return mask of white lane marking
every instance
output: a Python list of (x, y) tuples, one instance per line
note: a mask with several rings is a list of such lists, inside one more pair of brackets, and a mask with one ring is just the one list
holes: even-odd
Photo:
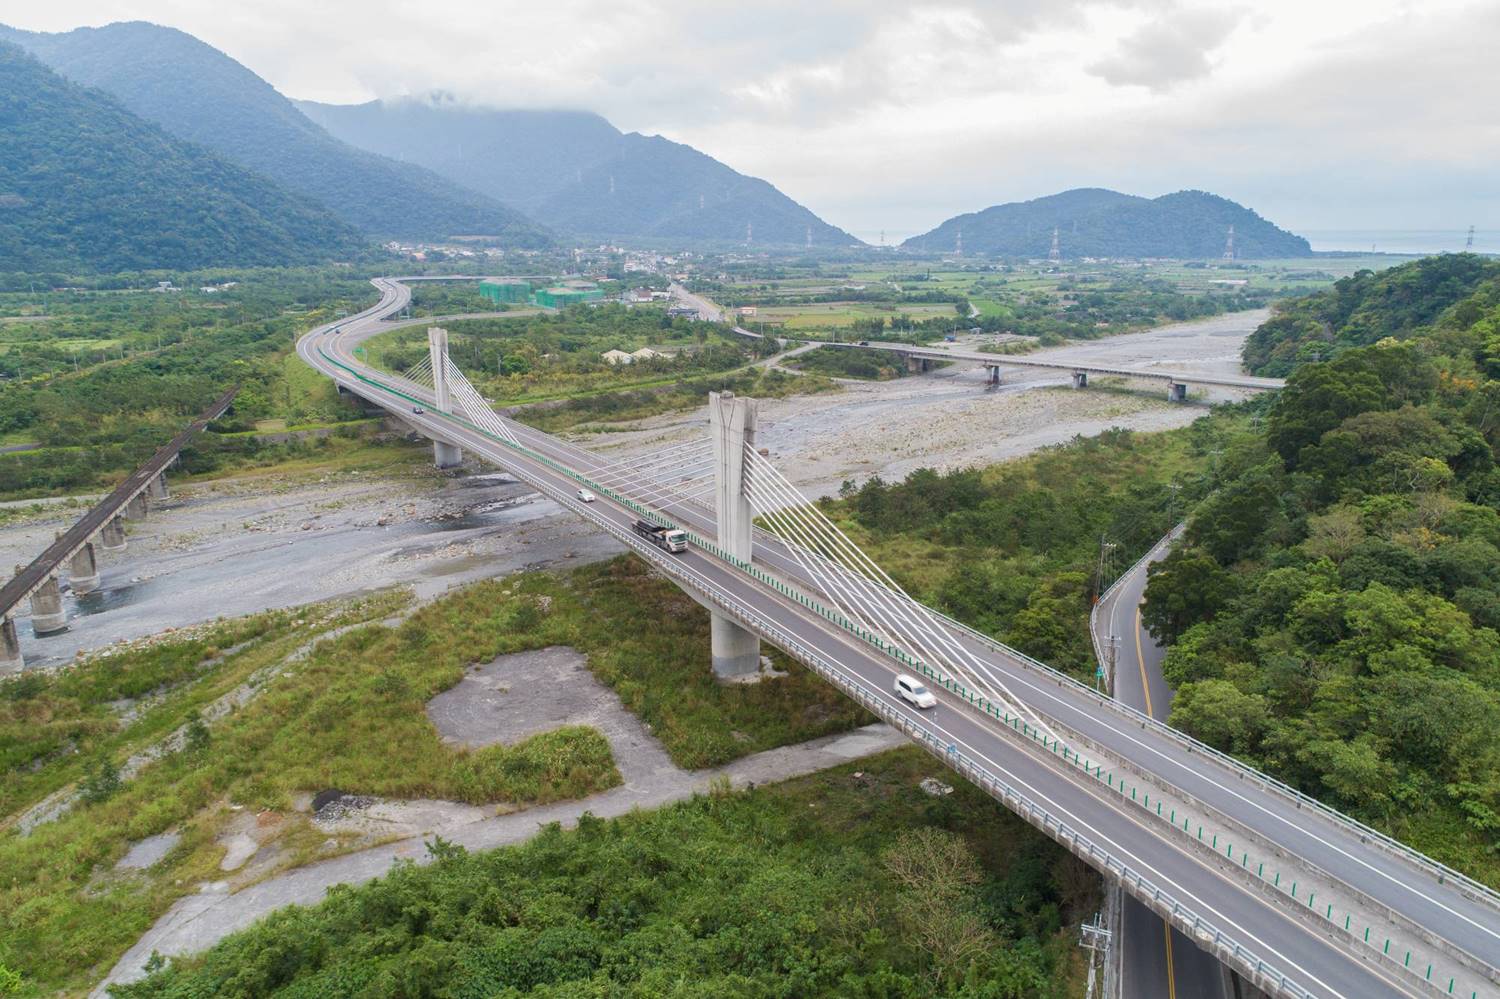
[[(1366, 861), (1314, 832), (1300, 827), (1285, 817), (1252, 800), (1229, 785), (1222, 783), (1205, 771), (1196, 770), (1138, 738), (1131, 732), (1116, 727), (1107, 721), (1090, 716), (1080, 708), (1059, 697), (1049, 689), (1032, 680), (1030, 670), (1000, 654), (995, 660), (1008, 669), (1010, 675), (1019, 683), (1042, 695), (1061, 707), (1098, 723), (1108, 731), (1188, 774), (1192, 775), (1289, 828), (1295, 833), (1303, 835), (1383, 879), (1498, 940), (1500, 933), (1456, 910), (1442, 901)], [(405, 285), (393, 283), (394, 287), (404, 289)], [(1118, 593), (1113, 606), (1118, 607)], [(1331, 875), (1337, 880), (1343, 880), (1337, 875)]]

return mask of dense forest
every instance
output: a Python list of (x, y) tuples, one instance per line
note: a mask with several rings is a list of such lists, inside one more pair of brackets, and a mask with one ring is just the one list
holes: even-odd
[(1048, 256), (1056, 229), (1059, 251), (1066, 260), (1083, 257), (1217, 259), (1225, 253), (1229, 229), (1233, 227), (1235, 256), (1246, 259), (1304, 257), (1312, 255), (1307, 240), (1281, 229), (1244, 206), (1204, 191), (1181, 191), (1150, 200), (1103, 189), (1076, 189), (1026, 202), (1008, 203), (948, 219), (935, 229), (907, 240), (902, 248), (923, 252), (952, 252), (958, 244), (961, 232), (963, 251), (1001, 257), (1042, 258)]
[(69, 83), (18, 48), (0, 40), (0, 197), (0, 273), (198, 267), (227, 264), (268, 265), (328, 260), (360, 253), (363, 241), (352, 229), (318, 206), (195, 145), (175, 139), (98, 92)]
[(1306, 317), (1337, 356), (1295, 366), (1259, 431), (1234, 443), (1223, 455), (1223, 483), (1193, 508), (1184, 545), (1152, 571), (1143, 619), (1170, 646), (1164, 672), (1178, 689), (1171, 722), (1495, 885), (1500, 879), (1500, 497), (1500, 265), (1456, 255), (1419, 261), (1380, 275), (1360, 275), (1290, 306), (1246, 355), (1291, 329), (1287, 317)]
[[(128, 22), (55, 34), (21, 31), (0, 26), (0, 38), (22, 46), (67, 78), (109, 93), (131, 111), (177, 137), (199, 145), (321, 205), (360, 231), (380, 237), (417, 238), (464, 234), (494, 236), (511, 246), (546, 246), (551, 238), (542, 228), (496, 200), (450, 182), (413, 163), (402, 163), (355, 148), (330, 136), (265, 81), (223, 53), (178, 30), (142, 22)], [(138, 266), (172, 266), (157, 259)]]
[(1500, 275), (1500, 262), (1473, 254), (1455, 254), (1425, 258), (1407, 265), (1378, 272), (1363, 270), (1336, 282), (1332, 289), (1277, 306), (1276, 315), (1253, 333), (1244, 350), (1245, 365), (1256, 375), (1284, 376), (1301, 363), (1331, 359), (1348, 348), (1370, 345), (1389, 336), (1402, 339), (1421, 335), (1446, 310), (1463, 302), (1464, 317), (1477, 322), (1491, 298), (1474, 292)]

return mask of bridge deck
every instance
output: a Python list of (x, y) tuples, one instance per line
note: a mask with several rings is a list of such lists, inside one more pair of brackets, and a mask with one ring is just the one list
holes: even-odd
[[(1207, 916), (1213, 941), (1235, 943), (1235, 950), (1216, 946), (1217, 955), (1254, 975), (1259, 965), (1245, 956), (1246, 947), (1293, 980), (1278, 991), (1322, 996), (1402, 995), (1420, 991), (1407, 976), (1350, 942), (1335, 943), (1329, 928), (1310, 928), (1279, 900), (1225, 871), (1136, 813), (1141, 811), (1090, 784), (950, 696), (937, 716), (919, 716), (892, 702), (887, 689), (897, 665), (781, 593), (694, 546), (681, 556), (659, 558), (629, 533), (633, 512), (605, 497), (593, 504), (574, 503), (572, 493), (598, 457), (512, 422), (524, 450), (518, 451), (445, 414), (412, 414), (413, 403), (426, 400), (361, 371), (349, 349), (360, 327), (346, 322), (344, 337), (321, 328), (298, 343), (302, 357), (340, 382), (391, 409), (427, 433), (508, 469), (650, 558), (680, 585), (699, 590), (758, 633), (805, 661), (862, 701), (873, 701), (909, 734), (965, 773), (978, 777), (1008, 804), (1075, 851), (1087, 844), (1090, 862), (1122, 878), (1129, 890), (1191, 933)], [(1161, 782), (1206, 802), (1272, 843), (1279, 856), (1309, 860), (1427, 929), (1434, 938), (1467, 950), (1494, 969), (1500, 936), (1493, 895), (1473, 891), (1453, 876), (1379, 841), (1377, 835), (1278, 788), (1273, 782), (1076, 685), (971, 632), (962, 640), (984, 648), (1015, 688), (1026, 688), (1034, 707)], [(401, 307), (403, 287), (381, 280), (382, 304), (361, 315), (374, 318)]]
[(175, 459), (185, 445), (211, 422), (226, 411), (240, 388), (237, 384), (226, 391), (191, 423), (162, 447), (0, 589), (0, 615), (9, 616), (20, 603), (57, 572), (59, 566), (74, 554), (132, 499), (149, 487), (150, 483)]

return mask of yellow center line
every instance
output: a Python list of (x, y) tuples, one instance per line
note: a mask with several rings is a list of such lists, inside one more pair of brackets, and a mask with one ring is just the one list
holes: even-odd
[(1170, 923), (1163, 919), (1167, 966), (1168, 999), (1176, 999), (1175, 986), (1175, 978), (1173, 966), (1173, 952)]
[(1154, 716), (1146, 670), (1145, 669), (1141, 635), (1142, 626), (1139, 606), (1137, 606), (1134, 616), (1134, 633), (1138, 664), (1145, 702), (1145, 711), (1149, 718)]

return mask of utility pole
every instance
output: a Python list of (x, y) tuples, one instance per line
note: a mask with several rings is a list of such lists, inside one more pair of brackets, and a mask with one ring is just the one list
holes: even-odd
[(1094, 602), (1097, 603), (1104, 589), (1104, 580), (1108, 564), (1117, 545), (1107, 539), (1107, 535), (1101, 534), (1100, 543), (1100, 550), (1096, 578)]

